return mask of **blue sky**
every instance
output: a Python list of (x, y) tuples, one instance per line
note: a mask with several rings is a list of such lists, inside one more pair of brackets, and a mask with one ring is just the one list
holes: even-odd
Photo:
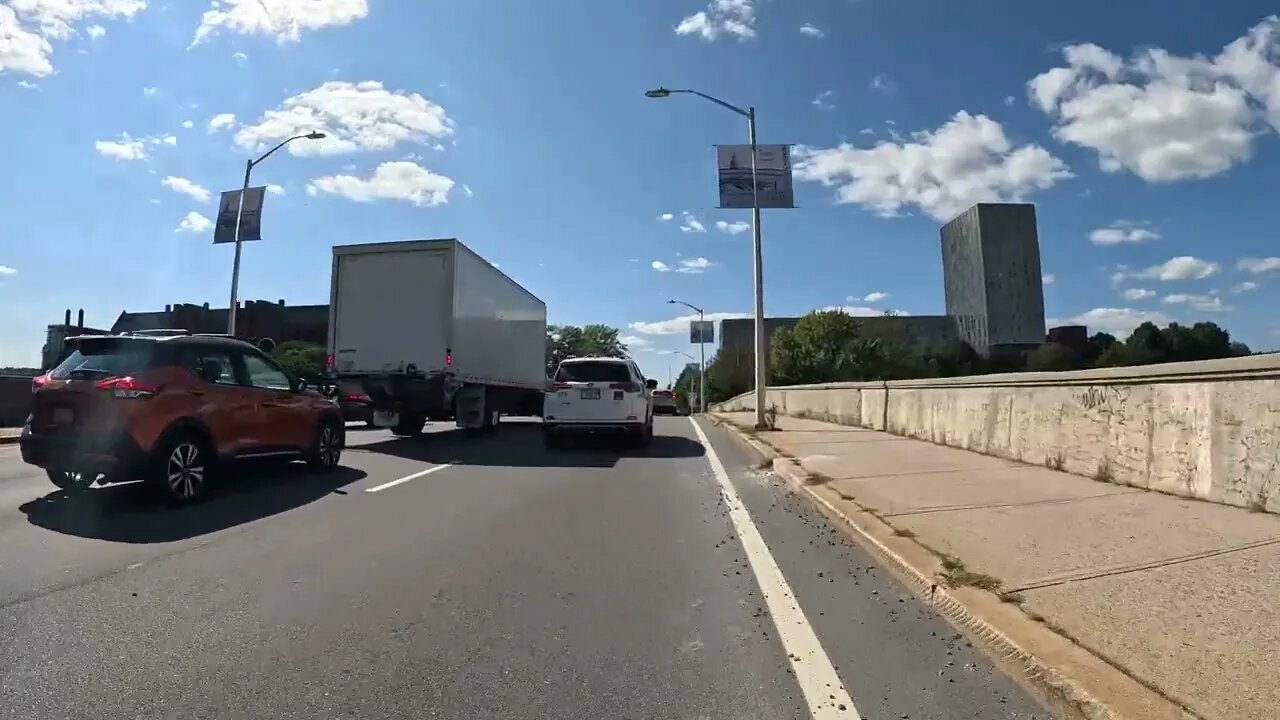
[(349, 0), (0, 0), (0, 154), (0, 365), (35, 363), (47, 324), (82, 306), (91, 325), (108, 325), (122, 309), (153, 310), (174, 302), (226, 304), (232, 249), (210, 244), (218, 191), (239, 186), (244, 160), (262, 143), (318, 125), (332, 140), (291, 145), (255, 170), (256, 184), (276, 185), (264, 208), (264, 240), (245, 249), (241, 296), (301, 304), (327, 301), (331, 244), (457, 236), (545, 300), (553, 323), (603, 322), (623, 328), (647, 373), (664, 378), (671, 349), (697, 353), (667, 298), (685, 299), (715, 313), (746, 313), (751, 307), (751, 259), (748, 211), (717, 211), (713, 144), (745, 141), (743, 119), (689, 95), (650, 101), (642, 91), (657, 85), (695, 88), (758, 110), (761, 143), (797, 143), (797, 209), (764, 212), (766, 312), (786, 316), (826, 305), (933, 315), (944, 310), (937, 225), (974, 200), (1028, 200), (1038, 206), (1047, 315), (1121, 333), (1142, 319), (1218, 322), (1256, 349), (1279, 345), (1275, 190), (1280, 184), (1280, 29), (1267, 2), (963, 3), (857, 0), (651, 0), (644, 2)]

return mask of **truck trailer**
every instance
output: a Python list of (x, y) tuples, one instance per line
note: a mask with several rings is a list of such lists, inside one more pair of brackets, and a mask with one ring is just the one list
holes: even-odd
[(455, 238), (334, 246), (332, 267), (327, 374), (342, 392), (360, 391), (371, 400), (374, 426), (389, 427), (398, 436), (418, 435), (427, 421), (454, 419), (458, 426), (471, 430), (493, 430), (502, 415), (540, 415), (546, 386), (546, 310), (543, 302)]

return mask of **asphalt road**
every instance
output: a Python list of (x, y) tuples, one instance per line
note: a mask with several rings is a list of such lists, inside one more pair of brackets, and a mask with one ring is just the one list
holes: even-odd
[(273, 718), (654, 718), (1049, 718), (1049, 714), (923, 604), (904, 593), (871, 559), (754, 465), (750, 452), (709, 423), (699, 423), (712, 453), (689, 418), (659, 418), (654, 446), (637, 452), (600, 444), (584, 449), (544, 451), (535, 423), (504, 424), (496, 436), (469, 438), (443, 427), (412, 441), (352, 428), (342, 470), (319, 476), (300, 466), (254, 468), (238, 474), (204, 505), (180, 509), (165, 508), (134, 485), (110, 486), (70, 499), (19, 460), (15, 446), (0, 446), (0, 718)]

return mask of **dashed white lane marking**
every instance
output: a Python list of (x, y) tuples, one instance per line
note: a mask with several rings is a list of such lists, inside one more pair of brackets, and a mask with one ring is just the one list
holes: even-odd
[(693, 418), (689, 417), (722, 491), (730, 519), (739, 537), (751, 568), (758, 582), (779, 637), (814, 720), (861, 720), (852, 700), (794, 595), (791, 588), (738, 495), (723, 465), (703, 430)]
[(402, 484), (452, 466), (452, 463), (432, 467), (427, 469), (374, 487), (366, 488), (366, 492), (374, 493)]

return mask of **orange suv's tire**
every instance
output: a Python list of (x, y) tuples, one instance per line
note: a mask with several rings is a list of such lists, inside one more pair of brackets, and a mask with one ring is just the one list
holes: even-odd
[(330, 471), (337, 468), (345, 442), (345, 429), (343, 424), (331, 419), (324, 419), (316, 432), (316, 436), (312, 447), (308, 453), (306, 458), (308, 465), (319, 470)]
[(147, 481), (170, 501), (181, 504), (194, 503), (205, 496), (210, 479), (214, 458), (207, 442), (197, 433), (186, 431), (171, 435), (155, 453)]

